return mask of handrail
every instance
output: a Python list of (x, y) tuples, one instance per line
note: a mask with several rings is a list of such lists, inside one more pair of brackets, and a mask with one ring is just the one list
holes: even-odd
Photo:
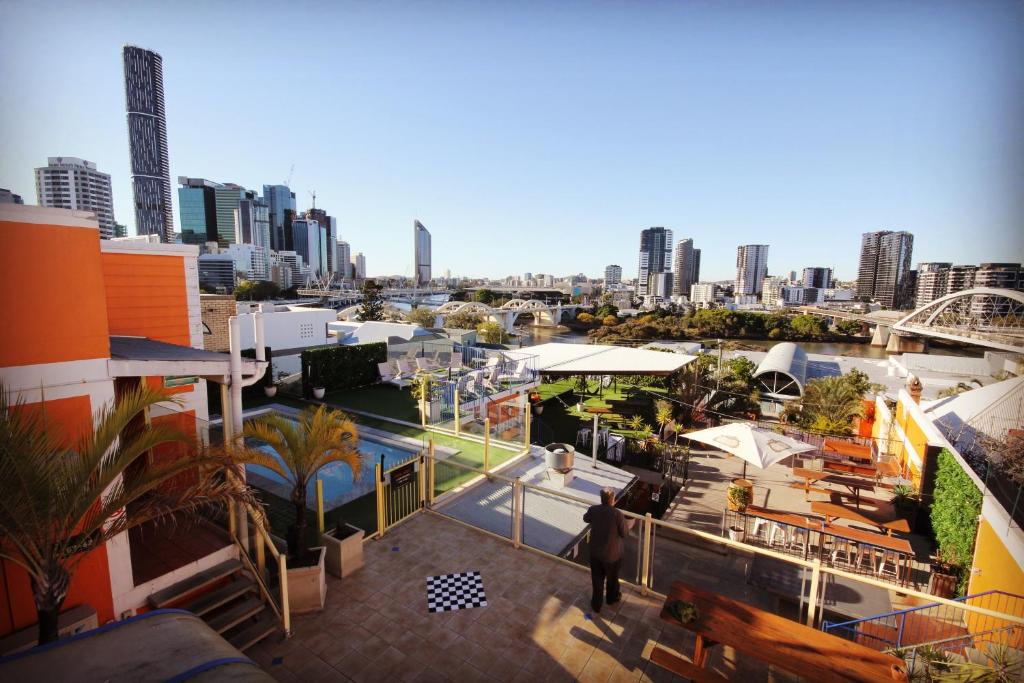
[[(240, 555), (249, 570), (255, 577), (261, 592), (270, 606), (272, 610), (280, 621), (283, 621), (283, 617), (273, 598), (272, 594), (261, 573), (249, 557), (247, 553), (243, 551)], [(233, 533), (232, 538), (236, 544), (241, 548), (241, 543)]]
[[(834, 623), (826, 622), (830, 628), (847, 627), (856, 624), (886, 618), (937, 607), (943, 606), (943, 603), (937, 602), (932, 603), (879, 614), (847, 621)], [(983, 592), (951, 599), (950, 602), (963, 602), (967, 600), (997, 593), (1000, 594), (1018, 598), (1024, 598), (1023, 596), (996, 589)], [(822, 630), (825, 630), (824, 623)], [(966, 606), (966, 602), (965, 604), (960, 607)]]
[(949, 643), (961, 640), (974, 640), (980, 637), (1021, 628), (1021, 626), (1015, 624), (976, 633), (970, 633), (922, 643), (918, 643), (911, 645), (894, 647), (889, 649), (888, 652), (898, 649), (912, 651), (922, 647), (938, 645)]
[(291, 636), (290, 612), (287, 571), (287, 555), (278, 551), (264, 524), (265, 514), (248, 503), (244, 503), (243, 508), (256, 530), (258, 536), (256, 540), (258, 564), (263, 565), (263, 551), (265, 546), (269, 549), (272, 556), (277, 562), (278, 566), (280, 601), (279, 605), (275, 602), (274, 597), (266, 583), (262, 567), (255, 564), (249, 556), (245, 546), (237, 536), (234, 527), (228, 532), (240, 550), (239, 554), (245, 562), (250, 572), (255, 576), (262, 595), (281, 623), (287, 638)]

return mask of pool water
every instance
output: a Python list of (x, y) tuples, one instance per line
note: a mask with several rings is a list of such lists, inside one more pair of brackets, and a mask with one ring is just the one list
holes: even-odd
[[(358, 440), (358, 449), (362, 456), (361, 478), (354, 482), (353, 474), (347, 464), (340, 462), (331, 463), (320, 470), (316, 476), (323, 481), (325, 510), (330, 510), (374, 491), (375, 487), (375, 465), (383, 460), (383, 468), (387, 469), (412, 458), (418, 451), (412, 446), (407, 448), (381, 442), (363, 434)], [(291, 485), (270, 469), (256, 465), (246, 465), (247, 477), (252, 485), (269, 491), (286, 499), (290, 499)], [(316, 484), (314, 479), (307, 488), (307, 503), (311, 510), (316, 507)], [(254, 440), (249, 443), (277, 458), (277, 453), (269, 446)]]

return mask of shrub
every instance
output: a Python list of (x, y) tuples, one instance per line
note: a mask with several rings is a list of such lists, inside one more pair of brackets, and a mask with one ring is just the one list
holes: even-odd
[(577, 321), (583, 324), (590, 325), (594, 323), (594, 317), (591, 313), (582, 312), (577, 315)]
[(973, 481), (947, 449), (943, 449), (938, 456), (933, 500), (930, 513), (930, 519), (940, 553), (945, 559), (958, 567), (960, 575), (958, 592), (964, 595), (969, 577), (969, 570), (973, 563), (974, 544), (982, 502), (982, 494)]
[(313, 386), (322, 386), (332, 390), (355, 388), (375, 383), (379, 378), (377, 364), (387, 360), (387, 344), (377, 343), (346, 346), (342, 345), (331, 345), (307, 348), (301, 354), (303, 392), (308, 396)]
[(602, 324), (607, 327), (616, 326), (619, 322), (618, 318), (614, 315), (607, 315), (602, 318)]

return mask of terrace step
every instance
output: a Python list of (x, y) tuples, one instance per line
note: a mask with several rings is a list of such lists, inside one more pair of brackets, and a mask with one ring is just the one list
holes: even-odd
[(256, 615), (266, 609), (264, 604), (258, 597), (250, 597), (237, 603), (205, 620), (209, 626), (221, 634), (248, 618)]
[(240, 651), (244, 651), (277, 631), (279, 625), (271, 612), (265, 609), (254, 622), (240, 624), (224, 635), (229, 642)]
[(183, 606), (184, 609), (201, 616), (247, 593), (256, 592), (256, 584), (248, 578), (240, 577), (213, 591), (205, 594), (193, 602)]
[(165, 607), (181, 600), (187, 596), (239, 571), (242, 567), (240, 560), (232, 559), (200, 572), (149, 596), (148, 601), (153, 608), (160, 608)]

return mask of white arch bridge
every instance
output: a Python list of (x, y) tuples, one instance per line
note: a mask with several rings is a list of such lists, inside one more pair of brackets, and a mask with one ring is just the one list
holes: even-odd
[(448, 301), (433, 312), (442, 319), (450, 315), (463, 313), (480, 316), (486, 320), (499, 323), (506, 332), (511, 332), (519, 317), (524, 314), (532, 314), (536, 325), (558, 326), (564, 313), (575, 313), (579, 306), (573, 304), (548, 304), (539, 300), (513, 299), (496, 308), (477, 302), (466, 302)]
[(1024, 353), (1024, 292), (1008, 289), (986, 288), (976, 288), (946, 295), (935, 300), (897, 321), (891, 328), (893, 334), (900, 336), (930, 337), (1019, 353)]

